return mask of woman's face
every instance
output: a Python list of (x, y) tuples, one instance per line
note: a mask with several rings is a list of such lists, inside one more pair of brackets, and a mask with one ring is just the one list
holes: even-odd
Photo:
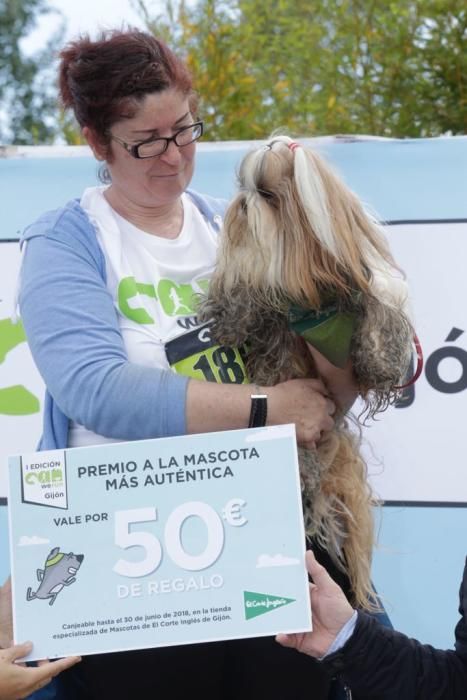
[[(166, 206), (176, 201), (189, 185), (194, 171), (195, 142), (179, 148), (174, 142), (169, 143), (168, 149), (160, 156), (144, 159), (135, 159), (119, 142), (111, 141), (111, 156), (107, 163), (112, 181), (111, 188), (128, 202), (135, 206), (150, 207)], [(175, 88), (170, 88), (161, 92), (147, 95), (140, 104), (135, 116), (129, 119), (123, 119), (113, 124), (111, 131), (112, 135), (132, 146), (153, 138), (173, 136), (178, 130), (193, 123), (188, 98)]]

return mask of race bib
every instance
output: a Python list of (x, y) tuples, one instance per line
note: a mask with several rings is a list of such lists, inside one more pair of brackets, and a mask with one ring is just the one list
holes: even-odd
[(212, 338), (210, 331), (209, 324), (205, 324), (166, 343), (165, 348), (167, 358), (170, 365), (175, 372), (192, 378), (219, 383), (236, 384), (249, 383), (246, 372), (242, 349), (218, 345)]

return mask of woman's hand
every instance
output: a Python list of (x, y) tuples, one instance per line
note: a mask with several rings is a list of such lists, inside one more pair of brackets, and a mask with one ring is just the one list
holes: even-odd
[[(334, 402), (327, 397), (327, 391), (320, 379), (293, 379), (279, 384), (273, 387), (259, 387), (268, 397), (267, 426), (291, 423), (296, 424), (297, 440), (301, 446), (315, 448), (323, 432), (332, 430), (334, 426), (333, 415), (336, 409)], [(191, 380), (188, 385), (187, 394), (187, 432), (192, 433), (243, 428), (247, 427), (251, 405), (251, 394), (256, 392), (253, 385), (231, 385)]]
[(296, 427), (297, 441), (300, 446), (314, 449), (318, 444), (323, 432), (332, 430), (334, 426), (333, 416), (336, 410), (336, 405), (327, 395), (327, 391), (322, 381), (318, 379), (293, 379), (265, 389), (268, 396), (268, 417), (267, 424), (272, 425), (288, 423), (294, 423)]
[(341, 589), (331, 578), (324, 567), (317, 562), (312, 551), (307, 551), (306, 556), (307, 569), (314, 582), (310, 586), (310, 595), (313, 619), (313, 632), (294, 634), (277, 634), (276, 639), (282, 646), (293, 648), (301, 652), (316, 658), (324, 656), (342, 628), (350, 619), (354, 612)]
[(11, 582), (11, 578), (8, 578), (4, 585), (0, 587), (0, 648), (8, 647), (12, 644), (13, 638), (12, 607)]
[(46, 660), (40, 661), (38, 667), (29, 667), (15, 662), (29, 654), (32, 648), (32, 642), (27, 642), (22, 644), (0, 650), (0, 700), (18, 700), (26, 697), (47, 685), (56, 675), (80, 661), (80, 657), (70, 657), (51, 662)]
[(354, 376), (350, 358), (345, 367), (341, 368), (337, 367), (331, 363), (319, 352), (311, 344), (305, 343), (312, 357), (319, 376), (323, 378), (329, 393), (335, 401), (340, 412), (344, 414), (349, 411), (359, 394), (359, 389)]

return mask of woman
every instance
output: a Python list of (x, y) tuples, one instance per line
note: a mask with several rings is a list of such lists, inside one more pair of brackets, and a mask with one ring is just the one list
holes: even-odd
[[(204, 129), (196, 117), (196, 100), (186, 68), (163, 43), (148, 34), (134, 31), (106, 33), (96, 42), (85, 37), (68, 45), (61, 54), (60, 89), (64, 107), (71, 108), (96, 158), (105, 163), (109, 186), (87, 189), (79, 199), (45, 215), (26, 230), (23, 238), (24, 258), (21, 275), (20, 308), (32, 353), (47, 386), (41, 449), (50, 449), (247, 427), (251, 409), (251, 391), (247, 384), (205, 382), (194, 358), (173, 359), (173, 341), (197, 327), (195, 295), (205, 290), (215, 263), (217, 239), (225, 203), (188, 190), (194, 167), (195, 143)], [(312, 673), (315, 698), (327, 698), (329, 679), (316, 670), (312, 661), (277, 646), (272, 639), (250, 640), (85, 657), (79, 668), (80, 678), (92, 698), (160, 697), (168, 692), (172, 700), (200, 693), (204, 698), (269, 697), (310, 698), (309, 681)], [(334, 407), (321, 380), (299, 379), (268, 388), (267, 424), (295, 423), (300, 445), (315, 446), (323, 432), (332, 430)], [(228, 382), (244, 381), (239, 357), (232, 359), (230, 370), (213, 376)]]

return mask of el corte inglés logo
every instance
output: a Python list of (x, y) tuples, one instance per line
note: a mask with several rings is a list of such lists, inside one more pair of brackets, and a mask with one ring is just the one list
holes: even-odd
[(287, 598), (285, 597), (248, 591), (244, 591), (244, 602), (245, 616), (246, 620), (262, 615), (289, 604), (296, 601), (295, 599)]

